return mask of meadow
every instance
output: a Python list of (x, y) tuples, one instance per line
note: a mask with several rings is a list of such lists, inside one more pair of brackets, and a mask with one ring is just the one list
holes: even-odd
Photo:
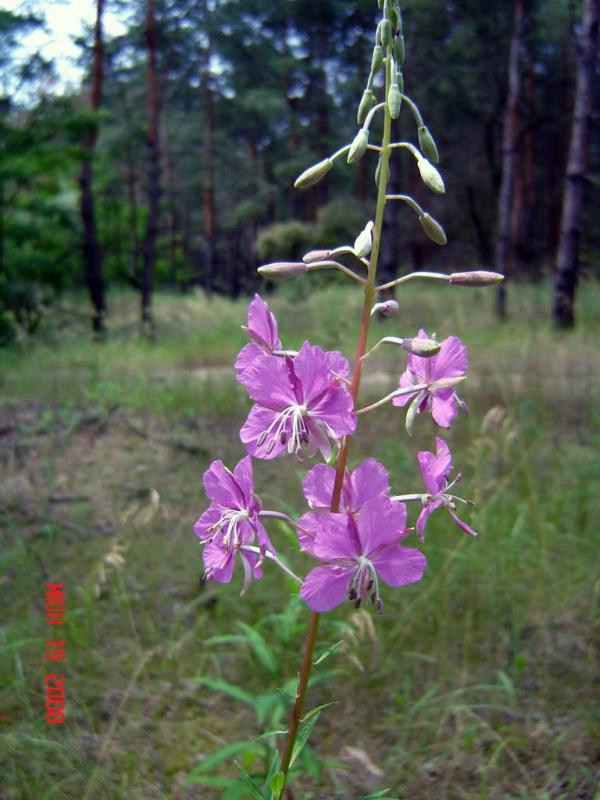
[[(262, 732), (284, 727), (308, 616), (292, 584), (271, 570), (240, 599), (241, 574), (228, 586), (205, 585), (193, 523), (205, 506), (201, 473), (215, 457), (233, 466), (244, 452), (236, 434), (250, 404), (234, 380), (232, 362), (242, 343), (247, 301), (162, 294), (156, 300), (158, 339), (150, 343), (138, 335), (136, 297), (118, 292), (110, 297), (110, 337), (101, 345), (90, 341), (84, 297), (70, 295), (50, 314), (36, 338), (0, 352), (0, 494), (2, 621), (0, 632), (0, 796), (5, 800), (186, 800), (236, 797), (234, 755), (252, 773), (264, 759)], [(298, 769), (295, 798), (354, 800), (387, 786), (401, 800), (598, 800), (600, 796), (600, 573), (597, 548), (600, 513), (600, 286), (589, 282), (580, 289), (579, 327), (563, 336), (548, 327), (550, 294), (548, 286), (510, 286), (511, 321), (501, 325), (492, 317), (493, 291), (408, 286), (399, 293), (400, 314), (372, 325), (371, 341), (386, 335), (414, 335), (421, 325), (438, 336), (461, 335), (471, 351), (471, 373), (461, 392), (469, 407), (447, 436), (463, 478), (462, 492), (477, 502), (468, 519), (482, 535), (471, 541), (442, 513), (433, 516), (425, 547), (429, 565), (422, 583), (387, 594), (383, 618), (345, 606), (323, 619), (317, 652), (328, 655), (317, 667), (307, 707), (338, 701), (323, 710)], [(330, 286), (311, 293), (301, 282), (270, 296), (288, 347), (305, 339), (353, 354), (361, 293)], [(387, 408), (362, 418), (350, 462), (371, 454), (388, 466), (396, 492), (421, 491), (415, 453), (432, 444), (432, 420), (418, 418), (412, 439), (406, 439), (401, 409)], [(47, 726), (44, 716), (45, 583), (65, 582), (67, 721)], [(298, 480), (308, 465), (287, 460), (257, 464), (256, 488), (265, 501), (295, 515), (304, 511)], [(401, 354), (382, 350), (367, 362), (363, 396), (373, 400), (393, 389), (405, 361)], [(277, 523), (269, 530), (299, 572), (310, 565), (292, 552), (289, 530)]]

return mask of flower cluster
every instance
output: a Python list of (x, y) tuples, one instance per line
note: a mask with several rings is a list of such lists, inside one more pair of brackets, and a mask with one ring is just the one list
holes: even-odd
[[(270, 560), (301, 584), (300, 597), (316, 612), (326, 612), (348, 599), (357, 607), (368, 599), (380, 613), (383, 609), (380, 581), (394, 588), (420, 581), (427, 565), (423, 552), (404, 543), (414, 529), (407, 525), (407, 502), (420, 500), (421, 510), (416, 521), (416, 532), (422, 543), (429, 514), (443, 506), (462, 529), (474, 536), (475, 532), (456, 515), (455, 501), (467, 502), (449, 492), (461, 475), (450, 481), (451, 455), (447, 444), (438, 436), (435, 453), (421, 452), (417, 455), (427, 492), (393, 496), (387, 468), (372, 458), (340, 475), (339, 502), (332, 506), (337, 473), (328, 463), (315, 464), (304, 476), (303, 493), (310, 510), (295, 521), (279, 511), (266, 510), (255, 491), (251, 459), (268, 460), (292, 454), (300, 461), (320, 451), (325, 462), (356, 429), (357, 413), (349, 386), (349, 363), (338, 351), (326, 351), (305, 341), (299, 351), (285, 349), (280, 339), (277, 320), (266, 302), (257, 294), (249, 305), (246, 331), (250, 340), (239, 353), (235, 365), (237, 379), (254, 402), (239, 435), (248, 453), (231, 472), (221, 461), (214, 461), (204, 475), (204, 489), (211, 503), (193, 527), (202, 544), (206, 578), (221, 582), (230, 582), (237, 557), (244, 573), (243, 592), (253, 579), (261, 579), (263, 562)], [(398, 340), (409, 351), (407, 369), (400, 377), (398, 389), (390, 396), (395, 406), (410, 404), (407, 416), (429, 412), (440, 426), (448, 428), (462, 404), (453, 386), (467, 375), (468, 361), (467, 349), (458, 337), (450, 337), (438, 343), (422, 330), (412, 339)], [(322, 563), (310, 570), (304, 579), (295, 576), (280, 558), (264, 527), (264, 520), (276, 518), (294, 525), (300, 550)]]

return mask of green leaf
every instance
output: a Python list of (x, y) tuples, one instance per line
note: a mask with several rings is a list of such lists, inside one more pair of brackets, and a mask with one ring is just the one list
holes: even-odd
[(389, 789), (384, 789), (372, 794), (370, 794), (367, 796), (363, 796), (358, 800), (378, 800), (385, 797), (388, 800), (401, 800), (401, 798), (393, 797), (389, 797), (388, 794), (391, 790)]
[(256, 630), (249, 625), (243, 622), (238, 622), (238, 627), (242, 629), (246, 635), (249, 644), (261, 664), (271, 675), (275, 675), (277, 671), (277, 666), (271, 651), (262, 635)]
[(307, 713), (301, 722), (301, 726), (292, 752), (290, 763), (290, 767), (294, 764), (309, 738), (322, 710), (336, 703), (328, 703), (316, 707)]
[(241, 741), (228, 744), (214, 751), (200, 761), (188, 776), (185, 783), (187, 784), (195, 782), (204, 782), (196, 780), (197, 776), (212, 769), (223, 762), (234, 756), (247, 751), (256, 751), (257, 747), (255, 743), (251, 741)]
[(315, 667), (326, 659), (336, 651), (345, 643), (342, 639), (324, 650), (316, 659), (313, 663)]
[(228, 683), (219, 679), (214, 679), (206, 677), (201, 677), (194, 680), (197, 684), (206, 686), (214, 691), (221, 692), (248, 705), (254, 709), (256, 706), (256, 699), (253, 695), (237, 686)]
[(276, 798), (279, 798), (284, 788), (286, 781), (285, 776), (283, 772), (278, 772), (271, 777), (270, 784), (271, 792), (274, 794)]
[(240, 774), (243, 782), (250, 791), (252, 796), (257, 800), (265, 800), (265, 797), (263, 793), (252, 777), (250, 776), (239, 762), (235, 760), (235, 764)]

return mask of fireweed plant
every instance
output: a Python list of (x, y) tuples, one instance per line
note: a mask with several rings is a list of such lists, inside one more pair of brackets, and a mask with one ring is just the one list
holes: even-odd
[[(312, 613), (285, 744), (270, 774), (267, 792), (277, 800), (285, 795), (290, 765), (295, 758), (320, 616), (342, 604), (370, 605), (381, 615), (390, 590), (420, 581), (426, 567), (426, 556), (410, 542), (414, 530), (422, 544), (429, 515), (443, 508), (460, 528), (472, 537), (478, 534), (457, 515), (457, 503), (469, 503), (453, 493), (461, 474), (452, 475), (452, 455), (443, 437), (436, 437), (434, 452), (420, 452), (417, 456), (424, 488), (411, 493), (397, 493), (387, 469), (371, 457), (350, 472), (347, 467), (349, 451), (360, 417), (387, 403), (405, 409), (405, 426), (409, 435), (418, 416), (429, 414), (440, 428), (448, 429), (464, 405), (457, 392), (468, 371), (468, 350), (459, 338), (451, 336), (440, 341), (422, 329), (414, 336), (385, 337), (368, 352), (366, 346), (370, 320), (375, 313), (391, 316), (399, 309), (395, 300), (377, 300), (381, 292), (413, 280), (435, 281), (463, 287), (492, 285), (503, 279), (498, 273), (475, 271), (446, 274), (425, 271), (409, 273), (385, 284), (376, 283), (385, 203), (401, 201), (416, 214), (425, 234), (438, 245), (446, 244), (444, 228), (409, 195), (388, 193), (390, 157), (403, 150), (413, 159), (426, 187), (437, 194), (445, 191), (435, 142), (415, 102), (405, 94), (402, 70), (405, 50), (400, 8), (395, 0), (378, 0), (382, 16), (377, 26), (369, 78), (358, 108), (358, 131), (353, 141), (300, 174), (294, 185), (301, 190), (320, 181), (343, 156), (353, 166), (371, 150), (378, 156), (375, 178), (378, 189), (374, 220), (369, 222), (353, 244), (305, 254), (302, 262), (279, 262), (259, 267), (259, 273), (270, 280), (286, 280), (324, 269), (338, 270), (362, 288), (364, 301), (353, 368), (344, 356), (305, 341), (298, 352), (288, 349), (280, 339), (277, 320), (265, 301), (257, 294), (248, 307), (247, 343), (235, 360), (236, 379), (245, 387), (253, 404), (239, 434), (248, 454), (232, 469), (215, 460), (204, 474), (204, 485), (210, 504), (193, 527), (202, 545), (206, 579), (227, 584), (239, 568), (243, 574), (243, 593), (270, 568), (278, 568), (298, 583), (300, 596)], [(296, 521), (278, 510), (265, 509), (254, 487), (253, 460), (312, 458), (320, 454), (324, 461), (309, 469), (301, 485), (310, 510)], [(369, 355), (383, 345), (398, 346), (408, 353), (406, 370), (399, 376), (398, 388), (368, 407), (357, 403), (363, 367)], [(280, 557), (264, 525), (274, 519), (284, 521), (295, 529), (299, 548), (315, 560), (315, 566), (303, 577), (296, 576)], [(404, 106), (416, 122), (418, 144), (392, 140), (392, 127)], [(371, 125), (378, 116), (384, 122), (380, 144), (370, 143)], [(409, 525), (409, 506), (418, 507), (414, 528)], [(249, 783), (253, 796), (264, 797), (262, 790)]]

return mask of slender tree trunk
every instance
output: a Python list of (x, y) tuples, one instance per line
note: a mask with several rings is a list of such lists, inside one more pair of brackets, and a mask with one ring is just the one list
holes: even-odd
[(157, 43), (155, 23), (155, 0), (147, 0), (146, 11), (146, 39), (148, 63), (147, 67), (148, 159), (148, 216), (142, 254), (143, 259), (141, 289), (141, 310), (142, 326), (148, 335), (154, 336), (154, 324), (152, 310), (152, 297), (154, 281), (154, 269), (156, 258), (156, 244), (159, 222), (160, 178), (160, 150), (159, 137), (160, 111), (157, 76)]
[[(514, 184), (517, 149), (518, 107), (521, 81), (519, 64), (524, 25), (524, 0), (514, 0), (513, 11), (513, 24), (509, 56), (508, 77), (508, 89), (504, 120), (502, 144), (502, 176), (499, 196), (495, 254), (495, 265), (496, 271), (507, 274), (509, 270), (511, 257), (510, 238), (510, 229), (511, 211), (514, 193)], [(500, 319), (506, 318), (506, 290), (503, 281), (496, 292), (496, 313)]]
[(203, 279), (204, 289), (207, 295), (212, 294), (213, 286), (215, 247), (216, 223), (214, 188), (213, 144), (214, 130), (214, 119), (213, 96), (210, 84), (210, 44), (206, 51), (206, 62), (203, 77), (203, 95), (204, 117), (203, 148), (203, 212), (205, 245)]
[(584, 0), (575, 100), (563, 198), (559, 243), (555, 270), (554, 293), (554, 324), (560, 328), (572, 328), (575, 323), (575, 295), (577, 283), (580, 240), (584, 203), (584, 192), (589, 159), (593, 104), (593, 89), (598, 52), (599, 34), (600, 0)]
[[(80, 212), (83, 228), (83, 245), (85, 268), (85, 281), (89, 291), (93, 311), (92, 326), (95, 333), (101, 335), (105, 333), (105, 319), (106, 313), (105, 290), (103, 274), (103, 253), (98, 239), (93, 191), (93, 168), (92, 161), (98, 133), (95, 121), (91, 130), (86, 138), (79, 177), (80, 191)], [(97, 0), (94, 37), (91, 96), (90, 103), (92, 111), (97, 111), (101, 105), (103, 78), (103, 47), (102, 20), (104, 0)]]

